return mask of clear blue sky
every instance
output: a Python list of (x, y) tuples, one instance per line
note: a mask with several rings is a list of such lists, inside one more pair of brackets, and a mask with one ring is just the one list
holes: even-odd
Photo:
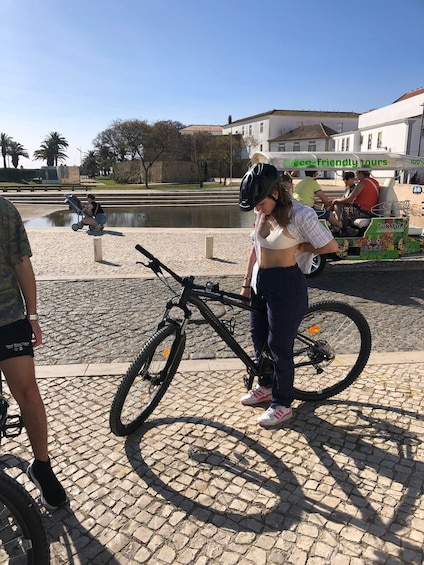
[[(92, 139), (117, 119), (175, 120), (186, 124), (225, 124), (229, 114), (235, 120), (273, 109), (344, 111), (361, 112), (389, 104), (406, 92), (424, 86), (423, 0), (357, 0), (351, 3), (340, 0), (101, 0), (3, 0), (0, 12), (1, 47), (0, 64), (0, 130), (24, 145), (31, 155), (50, 131), (57, 131), (69, 141), (68, 165), (79, 164), (78, 148), (85, 152), (92, 148)], [(30, 168), (31, 161), (23, 158), (19, 163)]]

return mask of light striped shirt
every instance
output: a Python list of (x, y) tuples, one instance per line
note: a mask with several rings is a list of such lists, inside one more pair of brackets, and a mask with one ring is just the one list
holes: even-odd
[[(321, 248), (330, 242), (333, 238), (332, 232), (320, 222), (315, 211), (309, 207), (292, 200), (293, 204), (291, 218), (287, 228), (288, 232), (296, 241), (309, 243), (315, 248)], [(260, 246), (256, 235), (256, 231), (260, 227), (262, 213), (258, 213), (255, 224), (255, 230), (252, 234), (257, 260), (253, 268), (251, 285), (256, 293), (256, 282), (260, 259)], [(297, 250), (295, 256), (298, 265), (302, 272), (306, 274), (310, 272), (314, 254)]]

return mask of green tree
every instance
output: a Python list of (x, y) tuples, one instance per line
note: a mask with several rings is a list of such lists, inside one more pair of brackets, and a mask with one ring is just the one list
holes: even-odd
[(233, 134), (232, 137), (228, 135), (214, 136), (214, 141), (211, 153), (211, 164), (218, 173), (220, 177), (220, 183), (224, 178), (224, 185), (228, 176), (231, 174), (230, 169), (240, 162), (243, 144), (243, 137), (239, 134)]
[(59, 162), (66, 160), (67, 154), (62, 150), (68, 147), (68, 142), (62, 135), (57, 132), (50, 132), (41, 144), (39, 149), (35, 151), (33, 155), (35, 160), (45, 160), (48, 166), (57, 166)]
[(201, 187), (203, 182), (207, 179), (208, 175), (209, 162), (212, 157), (215, 143), (214, 136), (208, 132), (195, 132), (193, 135), (184, 135), (184, 143), (186, 147), (186, 152), (190, 159), (196, 166), (198, 181)]
[(175, 156), (180, 151), (180, 140), (181, 136), (179, 132), (182, 124), (168, 120), (163, 121), (159, 121), (151, 125), (147, 124), (142, 128), (142, 134), (139, 139), (139, 143), (137, 148), (137, 152), (140, 158), (144, 172), (144, 177), (146, 188), (149, 186), (149, 172), (154, 163), (160, 158), (164, 158), (168, 159)]
[(149, 185), (149, 172), (154, 163), (160, 158), (169, 158), (178, 154), (180, 137), (179, 130), (184, 126), (180, 122), (168, 121), (161, 121), (151, 124), (144, 120), (130, 119), (132, 120), (116, 120), (105, 130), (97, 135), (93, 142), (98, 155), (113, 157), (115, 161), (140, 160), (144, 173), (144, 181), (147, 188)]
[(11, 156), (13, 167), (16, 168), (18, 167), (20, 157), (29, 158), (29, 155), (27, 151), (23, 146), (23, 145), (19, 143), (14, 141), (10, 141), (9, 143), (9, 147), (8, 151), (10, 156)]
[(90, 178), (94, 178), (98, 172), (100, 168), (96, 151), (90, 149), (84, 157), (82, 163), (82, 167), (87, 173)]
[(3, 164), (4, 168), (7, 168), (6, 157), (8, 154), (9, 149), (9, 145), (13, 138), (4, 133), (0, 133), (0, 140), (1, 152), (3, 159)]

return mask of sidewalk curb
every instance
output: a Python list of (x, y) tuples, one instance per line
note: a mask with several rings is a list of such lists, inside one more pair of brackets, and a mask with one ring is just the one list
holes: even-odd
[[(119, 376), (125, 373), (130, 363), (105, 363), (103, 364), (78, 364), (56, 365), (42, 365), (36, 367), (36, 378), (81, 377), (106, 376)], [(244, 370), (244, 366), (239, 359), (232, 358), (226, 359), (211, 359), (189, 360), (182, 361), (179, 367), (179, 372), (224, 371), (235, 371)], [(366, 366), (375, 365), (392, 365), (424, 363), (424, 351), (411, 351), (407, 352), (394, 352), (372, 353)]]

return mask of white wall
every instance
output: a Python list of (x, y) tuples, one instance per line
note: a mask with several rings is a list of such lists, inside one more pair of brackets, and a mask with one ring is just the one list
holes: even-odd
[[(244, 138), (253, 137), (257, 141), (257, 145), (253, 147), (248, 147), (241, 158), (249, 158), (255, 151), (270, 151), (271, 149), (269, 140), (279, 136), (303, 125), (315, 124), (321, 122), (325, 125), (337, 131), (340, 123), (344, 131), (350, 131), (357, 128), (358, 118), (356, 117), (333, 116), (324, 114), (318, 115), (313, 111), (313, 115), (304, 114), (298, 115), (277, 115), (273, 114), (263, 115), (256, 117), (250, 117), (240, 120), (233, 124), (227, 124), (223, 126), (223, 135), (236, 134), (241, 134)], [(304, 142), (307, 148), (308, 140)]]
[[(361, 132), (363, 136), (363, 141), (362, 146), (357, 150), (368, 151), (367, 144), (368, 134), (372, 134), (373, 150), (377, 149), (377, 140), (378, 132), (382, 132), (382, 143), (383, 147), (388, 147), (390, 151), (414, 155), (418, 154), (420, 136), (423, 111), (424, 98), (424, 94), (419, 94), (395, 103), (363, 114), (359, 117), (358, 128)], [(421, 140), (420, 154), (424, 155), (424, 144)]]

